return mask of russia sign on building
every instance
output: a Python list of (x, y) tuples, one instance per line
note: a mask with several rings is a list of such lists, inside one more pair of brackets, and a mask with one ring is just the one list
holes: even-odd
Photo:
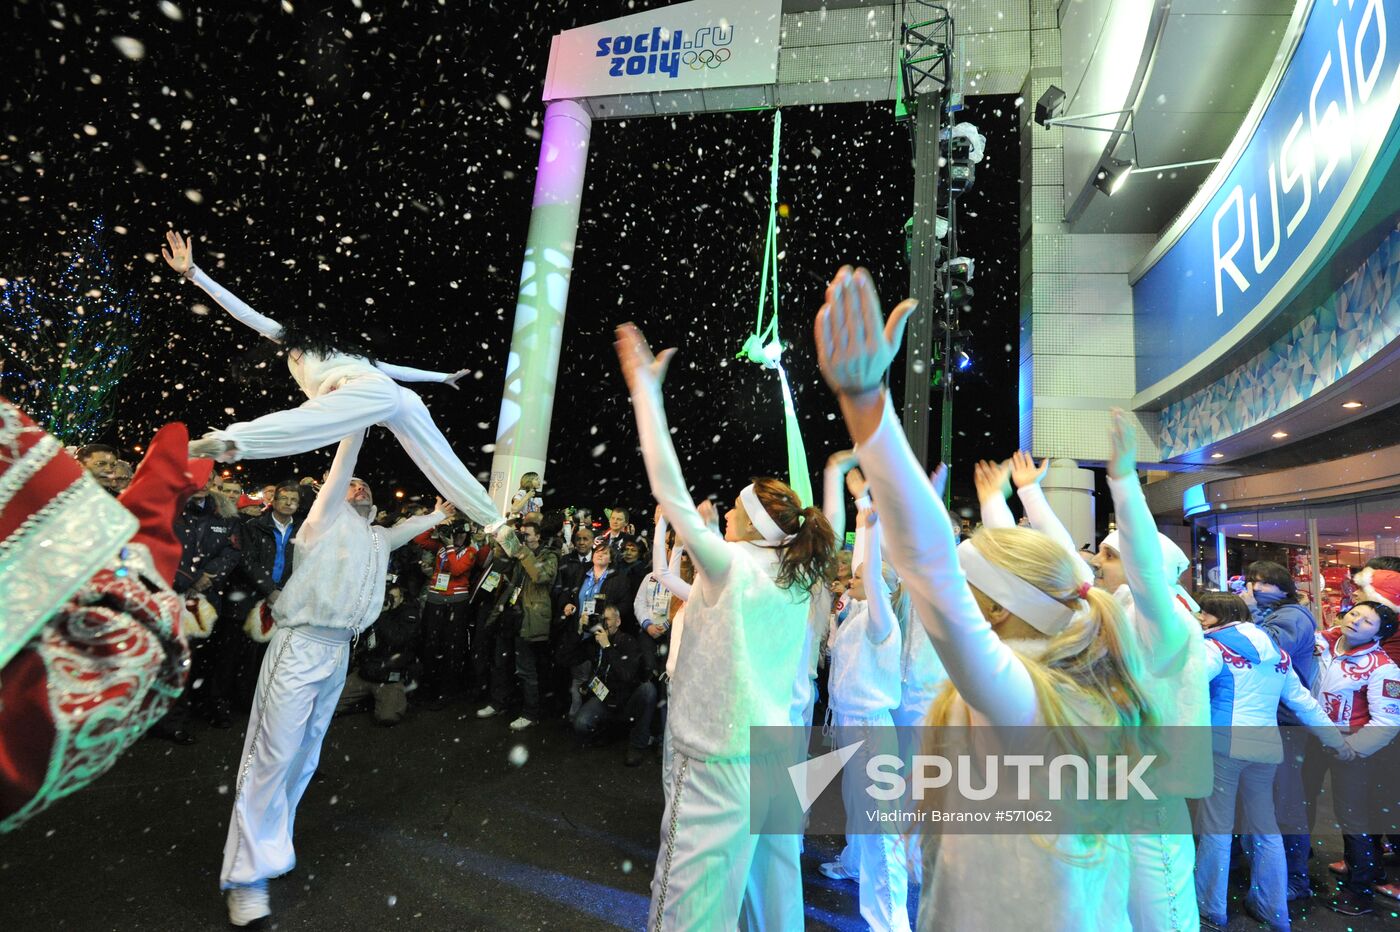
[(1147, 261), (1148, 265), (1133, 286), (1139, 401), (1166, 395), (1195, 377), (1270, 321), (1331, 256), (1395, 158), (1397, 107), (1400, 103), (1400, 36), (1389, 38), (1389, 25), (1400, 23), (1400, 0), (1316, 0), (1298, 15), (1306, 17), (1284, 65), (1214, 173)]
[(776, 82), (781, 20), (781, 0), (695, 0), (566, 31), (553, 38), (543, 97), (545, 101), (652, 92), (671, 92), (709, 88), (766, 85)]

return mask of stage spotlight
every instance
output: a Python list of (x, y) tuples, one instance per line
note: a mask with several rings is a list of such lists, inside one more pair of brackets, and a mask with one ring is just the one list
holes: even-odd
[(1036, 103), (1034, 119), (1037, 124), (1048, 129), (1047, 122), (1055, 117), (1065, 98), (1065, 92), (1052, 84), (1041, 96)]
[(949, 165), (949, 183), (951, 195), (955, 197), (965, 192), (973, 186), (975, 179), (975, 168), (972, 156), (973, 149), (971, 141), (965, 137), (959, 136), (946, 141), (944, 148), (944, 155)]
[(955, 354), (956, 367), (958, 371), (966, 371), (971, 367), (972, 361), (970, 354), (964, 350), (958, 349)]
[(1133, 166), (1132, 162), (1114, 158), (1111, 158), (1101, 164), (1095, 175), (1094, 184), (1097, 189), (1109, 196), (1116, 194), (1128, 180), (1132, 172)]

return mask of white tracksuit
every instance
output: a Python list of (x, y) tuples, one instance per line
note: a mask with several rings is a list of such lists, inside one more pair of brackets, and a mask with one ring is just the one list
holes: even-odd
[[(438, 492), (478, 524), (489, 525), (502, 518), (491, 497), (455, 454), (417, 394), (396, 382), (446, 382), (450, 374), (414, 369), (343, 354), (294, 353), (287, 358), (290, 370), (309, 400), (296, 408), (276, 412), (211, 433), (212, 438), (232, 442), (238, 459), (267, 459), (294, 455), (327, 446), (348, 435), (380, 423), (389, 428)], [(282, 325), (251, 308), (195, 266), (190, 277), (232, 316), (271, 340), (280, 340)]]
[(653, 881), (649, 929), (744, 928), (784, 931), (803, 928), (799, 835), (765, 833), (766, 812), (750, 796), (751, 777), (766, 768), (770, 787), (786, 781), (787, 755), (772, 755), (772, 760), (750, 757), (749, 726), (791, 726), (792, 682), (804, 673), (802, 651), (807, 632), (807, 605), (776, 585), (777, 552), (745, 543), (730, 543), (731, 563), (722, 585), (715, 587), (699, 572), (686, 607), (685, 649), (678, 656), (669, 715), (674, 747), (672, 786), (661, 825), (661, 846)]
[(262, 664), (235, 784), (235, 797), (220, 876), (221, 889), (246, 885), (283, 874), (294, 867), (293, 827), (297, 806), (318, 763), (321, 746), (345, 680), (353, 639), (373, 622), (383, 605), (388, 554), (444, 518), (440, 512), (408, 520), (393, 528), (374, 527), (345, 500), (363, 434), (342, 440), (330, 473), (296, 539), (295, 568), (272, 612), (278, 622)]
[[(1108, 480), (1120, 526), (1099, 545), (1119, 552), (1127, 581), (1115, 594), (1138, 635), (1148, 667), (1140, 681), (1163, 724), (1171, 726), (1161, 734), (1173, 743), (1173, 758), (1195, 764), (1174, 766), (1155, 814), (1164, 831), (1158, 834), (1137, 833), (1127, 837), (1130, 852), (1129, 915), (1136, 932), (1196, 932), (1200, 927), (1195, 888), (1195, 850), (1193, 837), (1179, 829), (1191, 823), (1185, 800), (1210, 794), (1212, 786), (1208, 679), (1204, 644), (1197, 622), (1173, 594), (1180, 590), (1176, 580), (1190, 563), (1177, 546), (1157, 531), (1136, 475)], [(1055, 539), (1068, 552), (1077, 554), (1077, 546), (1051, 509), (1038, 483), (1017, 490), (1031, 526)], [(984, 523), (995, 528), (1015, 526), (1014, 518), (999, 495), (982, 502)]]
[(900, 752), (892, 712), (901, 704), (902, 635), (881, 570), (879, 525), (872, 531), (860, 526), (853, 567), (861, 572), (868, 600), (858, 603), (834, 632), (830, 642), (830, 699), (838, 747), (864, 742), (843, 770), (842, 790), (847, 816), (846, 846), (839, 858), (847, 874), (858, 878), (860, 915), (874, 932), (906, 932), (910, 928), (907, 905), (909, 857), (901, 833), (872, 826), (863, 814), (877, 805), (893, 810), (895, 804), (881, 804), (862, 792), (868, 761), (879, 755)]

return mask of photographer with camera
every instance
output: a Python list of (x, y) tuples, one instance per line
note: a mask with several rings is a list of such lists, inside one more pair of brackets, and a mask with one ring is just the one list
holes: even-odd
[[(488, 703), (476, 712), (477, 718), (484, 719), (507, 713), (514, 700), (516, 664), (516, 638), (520, 631), (524, 607), (521, 598), (527, 577), (521, 561), (504, 548), (499, 537), (488, 542), (489, 556), (472, 601), (471, 657), (475, 694), (485, 692)], [(505, 528), (500, 532), (513, 550), (519, 550), (519, 538), (513, 535), (505, 535)], [(513, 518), (507, 523), (518, 529), (521, 519)]]
[[(618, 605), (609, 604), (602, 610), (600, 616), (580, 616), (581, 634), (575, 652), (576, 668), (587, 669), (588, 675), (580, 689), (582, 704), (574, 721), (575, 732), (588, 744), (611, 723), (626, 721), (630, 729), (625, 764), (629, 767), (640, 766), (651, 743), (651, 723), (656, 704), (656, 651), (637, 634), (622, 630), (622, 615)], [(590, 624), (582, 619), (597, 617)]]
[(380, 616), (358, 641), (349, 673), (335, 710), (336, 716), (362, 710), (370, 699), (376, 723), (385, 727), (400, 724), (407, 711), (407, 685), (417, 678), (420, 667), (414, 648), (419, 626), (418, 606), (406, 600), (402, 587), (394, 586), (387, 590)]
[[(619, 610), (619, 624), (632, 633), (636, 628), (635, 618), (628, 624), (631, 611), (631, 603), (628, 580), (625, 575), (615, 572), (612, 567), (612, 551), (606, 541), (598, 540), (594, 545), (591, 564), (580, 580), (577, 588), (567, 595), (562, 614), (566, 621), (575, 625), (574, 635), (581, 635), (600, 621), (603, 611), (610, 606)], [(583, 703), (583, 697), (579, 690), (588, 682), (588, 657), (579, 658), (577, 652), (565, 649), (564, 653), (572, 669), (570, 720), (575, 720)]]
[(471, 594), (470, 578), (478, 551), (469, 543), (468, 527), (464, 518), (441, 524), (415, 539), (415, 543), (433, 553), (433, 563), (425, 596), (419, 644), (423, 667), (420, 698), (433, 710), (441, 709), (448, 697), (462, 688), (466, 670), (468, 613)]
[[(541, 524), (533, 522), (528, 515), (518, 532), (505, 535), (503, 546), (519, 564), (522, 571), (518, 603), (520, 618), (515, 640), (516, 675), (519, 679), (523, 698), (521, 714), (509, 724), (512, 730), (519, 731), (536, 724), (542, 718), (542, 701), (554, 697), (550, 642), (553, 603), (552, 590), (558, 568), (558, 554), (543, 546)], [(551, 527), (558, 527), (557, 517)]]

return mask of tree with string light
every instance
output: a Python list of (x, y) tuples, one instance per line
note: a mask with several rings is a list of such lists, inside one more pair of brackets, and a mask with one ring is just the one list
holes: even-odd
[(6, 280), (0, 290), (0, 392), (9, 397), (49, 431), (69, 445), (95, 441), (110, 422), (115, 390), (131, 365), (142, 338), (142, 306), (133, 289), (123, 289), (106, 247), (106, 223), (98, 216), (88, 231), (77, 238), (70, 250), (56, 255), (67, 260), (66, 267), (50, 276), (43, 273)]

